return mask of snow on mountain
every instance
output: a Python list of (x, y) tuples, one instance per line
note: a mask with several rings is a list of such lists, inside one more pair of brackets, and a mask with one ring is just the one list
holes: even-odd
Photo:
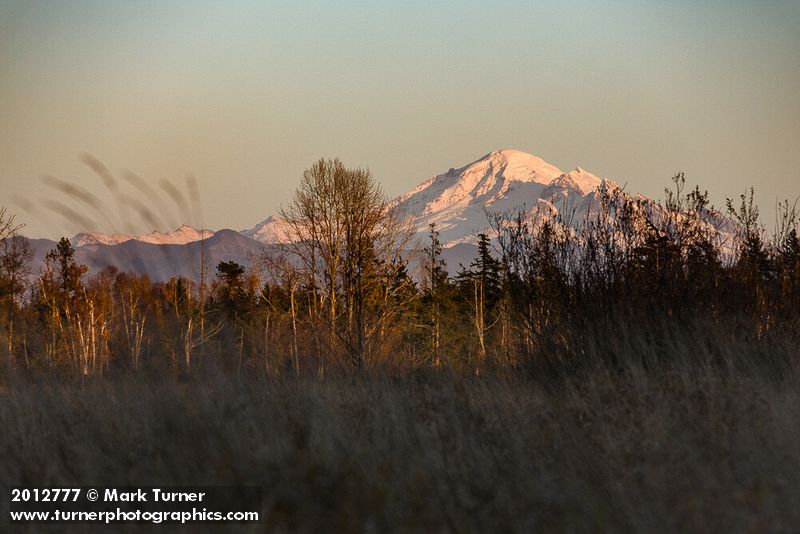
[(76, 248), (83, 246), (96, 244), (111, 245), (121, 244), (134, 238), (133, 236), (126, 234), (113, 234), (91, 233), (79, 233), (70, 239), (72, 246)]
[(433, 177), (394, 201), (398, 207), (414, 219), (418, 234), (425, 235), (430, 223), (435, 223), (444, 247), (472, 242), (476, 233), (486, 230), (489, 226), (488, 213), (503, 213), (526, 209), (566, 210), (584, 214), (590, 205), (594, 192), (603, 180), (579, 167), (567, 173), (533, 155), (513, 149), (501, 149), (493, 152), (463, 167)]
[(252, 228), (240, 232), (245, 236), (266, 244), (275, 244), (290, 241), (292, 233), (290, 227), (284, 220), (279, 217), (274, 216), (270, 216)]
[(602, 181), (602, 180), (579, 166), (565, 175), (572, 183), (576, 184), (582, 194), (587, 195), (595, 191)]
[(176, 230), (167, 233), (156, 231), (141, 235), (135, 238), (138, 241), (154, 244), (186, 244), (210, 238), (216, 233), (207, 229), (199, 230), (193, 227), (184, 224)]
[(213, 231), (205, 229), (201, 231), (188, 225), (183, 225), (177, 229), (169, 232), (154, 231), (149, 233), (136, 236), (124, 234), (81, 233), (76, 235), (70, 240), (74, 248), (76, 248), (88, 245), (117, 245), (133, 240), (153, 244), (186, 244), (208, 238), (214, 235)]

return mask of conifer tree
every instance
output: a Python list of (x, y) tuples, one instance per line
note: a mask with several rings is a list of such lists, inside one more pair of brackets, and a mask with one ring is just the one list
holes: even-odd
[(470, 319), (473, 326), (478, 343), (478, 354), (476, 372), (487, 353), (486, 334), (494, 324), (493, 313), (495, 306), (501, 297), (500, 278), (500, 262), (491, 254), (489, 237), (484, 233), (478, 233), (478, 254), (467, 269), (463, 267), (457, 276), (456, 281), (467, 302), (470, 302)]
[(441, 258), (442, 246), (435, 223), (429, 223), (429, 231), (428, 242), (424, 250), (424, 258), (423, 273), (424, 277), (423, 302), (427, 306), (428, 324), (430, 331), (430, 348), (433, 365), (438, 366), (442, 364), (441, 341), (441, 313), (442, 303), (448, 284), (448, 278), (445, 261)]

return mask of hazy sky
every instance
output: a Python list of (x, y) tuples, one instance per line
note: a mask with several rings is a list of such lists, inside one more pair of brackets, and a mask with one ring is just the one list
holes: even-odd
[(75, 233), (55, 216), (33, 217), (11, 202), (15, 192), (39, 203), (60, 196), (40, 182), (46, 173), (100, 192), (103, 184), (77, 157), (89, 151), (116, 173), (128, 168), (153, 183), (165, 178), (181, 183), (189, 171), (196, 176), (202, 195), (206, 227), (251, 228), (289, 198), (304, 169), (318, 157), (338, 156), (351, 166), (369, 166), (391, 196), (401, 193), (433, 175), (465, 164), (497, 148), (512, 147), (535, 154), (567, 171), (579, 164), (597, 175), (611, 177), (634, 191), (658, 196), (676, 170), (709, 189), (716, 204), (754, 184), (763, 210), (770, 213), (776, 199), (800, 196), (800, 3), (796, 1), (542, 1), (440, 2), (318, 1), (188, 2), (149, 1), (45, 2), (0, 0), (0, 203), (17, 212), (29, 235), (50, 236)]

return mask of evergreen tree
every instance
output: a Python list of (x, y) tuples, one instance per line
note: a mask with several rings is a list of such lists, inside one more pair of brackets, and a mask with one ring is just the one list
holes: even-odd
[(216, 296), (219, 304), (225, 313), (230, 319), (237, 320), (246, 307), (246, 300), (245, 282), (244, 278), (245, 268), (241, 265), (234, 261), (220, 261), (216, 269), (216, 275), (221, 283), (216, 292)]
[(442, 363), (441, 342), (441, 310), (444, 298), (449, 285), (449, 281), (445, 261), (441, 258), (442, 246), (435, 223), (429, 223), (429, 239), (424, 251), (424, 259), (423, 272), (424, 276), (423, 301), (427, 308), (428, 322), (431, 334), (430, 347), (433, 364), (438, 367)]
[(62, 305), (67, 303), (76, 296), (82, 287), (82, 275), (87, 272), (87, 267), (83, 265), (78, 265), (74, 256), (74, 250), (68, 239), (62, 237), (55, 248), (47, 254), (46, 261), (48, 269), (45, 275), (47, 279), (53, 283), (56, 294)]
[(465, 302), (469, 303), (469, 315), (478, 343), (478, 364), (486, 357), (487, 351), (486, 334), (495, 323), (494, 314), (495, 308), (501, 296), (500, 263), (491, 253), (489, 237), (484, 233), (479, 233), (478, 238), (478, 254), (468, 268), (462, 267), (456, 278), (460, 293)]

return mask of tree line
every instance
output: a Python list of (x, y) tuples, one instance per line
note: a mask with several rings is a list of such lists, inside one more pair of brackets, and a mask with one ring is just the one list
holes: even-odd
[(419, 244), (410, 220), (388, 199), (368, 169), (347, 168), (340, 160), (320, 160), (306, 170), (291, 202), (280, 213), (288, 228), (284, 244), (265, 248), (247, 267), (231, 261), (219, 262), (213, 275), (195, 280), (177, 276), (164, 283), (110, 268), (94, 273), (78, 263), (69, 240), (62, 238), (40, 266), (33, 266), (31, 248), (7, 211), (0, 212), (0, 328), (7, 372), (61, 371), (87, 377), (122, 372), (173, 372), (181, 375), (216, 370), (269, 375), (325, 375), (330, 372), (438, 368), (478, 374), (502, 368), (534, 373), (549, 369), (574, 369), (589, 364), (587, 354), (600, 355), (608, 366), (619, 365), (620, 346), (627, 338), (647, 339), (661, 359), (670, 359), (669, 334), (676, 329), (696, 333), (698, 343), (706, 343), (709, 331), (722, 340), (745, 339), (753, 343), (796, 343), (800, 337), (800, 245), (797, 204), (779, 203), (776, 231), (767, 237), (751, 190), (719, 211), (711, 207), (707, 193), (696, 187), (687, 191), (684, 175), (675, 176), (662, 201), (651, 201), (604, 182), (595, 193), (592, 209), (586, 213), (537, 209), (487, 214), (489, 230), (476, 236), (477, 256), (451, 276), (442, 256), (443, 247), (435, 224)]

